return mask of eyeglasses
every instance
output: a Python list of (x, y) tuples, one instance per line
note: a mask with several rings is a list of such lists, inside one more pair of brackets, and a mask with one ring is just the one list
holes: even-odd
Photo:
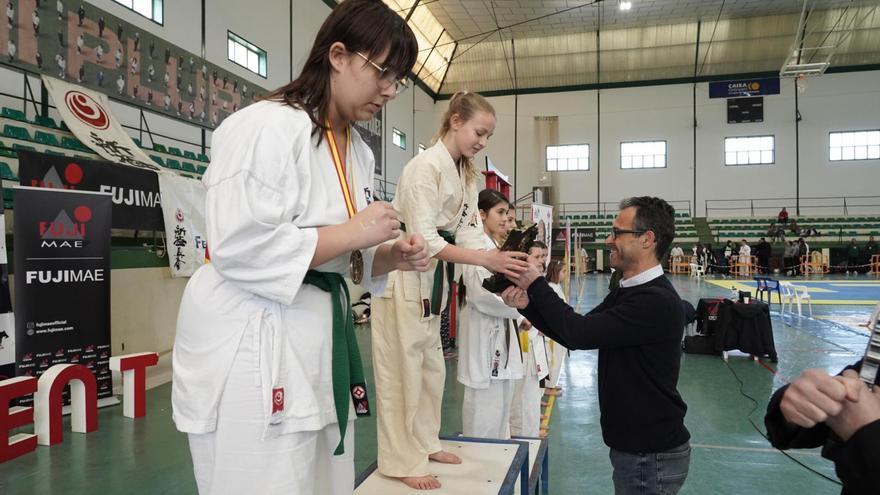
[(646, 230), (631, 230), (619, 229), (613, 226), (609, 235), (612, 239), (616, 239), (620, 236), (626, 234), (642, 235), (648, 231)]
[(375, 68), (379, 73), (379, 80), (378, 84), (379, 88), (384, 90), (394, 85), (395, 92), (395, 96), (397, 96), (404, 92), (409, 86), (409, 82), (405, 77), (401, 78), (394, 74), (388, 74), (388, 67), (382, 67), (360, 52), (354, 52)]

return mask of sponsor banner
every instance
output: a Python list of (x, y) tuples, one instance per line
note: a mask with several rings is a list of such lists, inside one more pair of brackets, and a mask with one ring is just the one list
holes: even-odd
[(44, 75), (42, 78), (45, 86), (63, 120), (77, 138), (103, 158), (112, 162), (153, 170), (161, 170), (134, 142), (109, 111), (109, 103), (106, 95)]
[[(50, 2), (27, 0), (9, 0), (4, 3), (9, 21), (0, 24), (0, 51), (3, 55), (3, 64), (21, 68), (30, 73), (43, 74), (70, 81), (106, 94), (119, 101), (204, 127), (215, 127), (231, 113), (259, 99), (266, 90), (237, 75), (196, 55), (168, 42), (161, 37), (89, 3), (64, 1)], [(139, 0), (136, 4), (150, 4), (149, 0)]]
[(596, 242), (596, 228), (575, 228), (572, 232), (572, 239), (578, 239), (582, 243), (591, 243)]
[(745, 80), (719, 81), (709, 83), (709, 98), (731, 98), (755, 96), (780, 94), (780, 81), (778, 77), (776, 78), (768, 78)]
[[(5, 235), (0, 237), (0, 380), (13, 377), (15, 369), (15, 337), (14, 324), (8, 280), (8, 265)], [(0, 202), (0, 225), (5, 225), (5, 217), (2, 202)]]
[(156, 172), (130, 167), (123, 167), (104, 161), (65, 157), (24, 150), (19, 151), (19, 176), (21, 186), (69, 190), (90, 191), (110, 193), (113, 204), (112, 227), (119, 229), (164, 230), (159, 185)]
[[(110, 269), (111, 200), (109, 194), (18, 186), (14, 190), (15, 197), (14, 250), (16, 299), (15, 312), (15, 375), (38, 377), (52, 365), (62, 363), (83, 364), (96, 375), (99, 398), (112, 396), (111, 374), (109, 368), (110, 346)], [(24, 405), (31, 403), (33, 396), (19, 400)], [(65, 391), (65, 400), (69, 400), (69, 391)]]
[(552, 206), (535, 203), (533, 202), (531, 210), (532, 221), (538, 225), (538, 233), (536, 240), (542, 241), (550, 248), (552, 245), (552, 226), (553, 210)]
[(163, 201), (162, 206), (166, 235), (167, 253), (172, 277), (189, 277), (201, 266), (207, 262), (208, 248), (206, 239), (205, 206), (206, 189), (201, 181), (172, 174), (159, 174), (159, 183)]

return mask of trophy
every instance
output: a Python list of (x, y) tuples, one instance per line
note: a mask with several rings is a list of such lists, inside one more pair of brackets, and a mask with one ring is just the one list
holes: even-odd
[[(533, 224), (526, 228), (517, 228), (511, 231), (500, 249), (502, 251), (511, 251), (527, 253), (535, 241), (538, 233), (538, 228), (537, 224)], [(514, 284), (502, 274), (496, 273), (482, 282), (482, 287), (488, 291), (494, 293), (499, 294)]]

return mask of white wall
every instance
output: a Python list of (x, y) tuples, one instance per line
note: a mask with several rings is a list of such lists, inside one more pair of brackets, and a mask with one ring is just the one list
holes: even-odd
[[(764, 123), (727, 124), (725, 99), (708, 99), (708, 82), (696, 85), (696, 161), (694, 157), (694, 98), (691, 84), (601, 90), (601, 143), (597, 140), (597, 91), (584, 91), (520, 95), (514, 113), (514, 96), (488, 98), (497, 111), (498, 125), (486, 151), (496, 166), (516, 180), (516, 196), (529, 192), (544, 171), (543, 152), (534, 140), (534, 116), (559, 116), (559, 144), (591, 144), (591, 170), (587, 172), (560, 172), (551, 174), (553, 203), (614, 202), (626, 196), (649, 194), (672, 200), (690, 200), (696, 216), (705, 216), (706, 199), (795, 198), (798, 174), (803, 214), (841, 214), (841, 210), (803, 207), (823, 202), (804, 198), (878, 195), (875, 185), (880, 181), (880, 160), (832, 163), (828, 159), (828, 131), (880, 128), (880, 71), (826, 74), (809, 79), (806, 91), (797, 95), (801, 115), (799, 168), (795, 160), (795, 91), (792, 80), (782, 80), (781, 94), (764, 97)], [(776, 157), (773, 165), (724, 166), (724, 137), (770, 134), (776, 137)], [(622, 170), (619, 165), (620, 141), (667, 139), (668, 165), (666, 169)], [(445, 110), (449, 101), (437, 101), (435, 115)], [(729, 214), (749, 214), (748, 209)], [(514, 175), (514, 142), (517, 152)], [(696, 190), (694, 186), (694, 162), (696, 166)], [(485, 162), (481, 155), (477, 157), (480, 166)], [(514, 119), (519, 125), (514, 137)], [(847, 199), (849, 205), (859, 200)], [(760, 211), (771, 216), (774, 211)]]

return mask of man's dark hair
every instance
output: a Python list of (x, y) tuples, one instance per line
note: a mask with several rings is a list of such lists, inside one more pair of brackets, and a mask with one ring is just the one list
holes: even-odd
[(542, 241), (536, 239), (530, 247), (530, 249), (533, 248), (548, 249), (547, 245)]
[(671, 243), (675, 236), (675, 209), (664, 200), (656, 197), (643, 196), (628, 198), (620, 201), (619, 210), (635, 206), (636, 210), (633, 225), (634, 230), (654, 232), (656, 241), (655, 254), (658, 261), (664, 259)]

